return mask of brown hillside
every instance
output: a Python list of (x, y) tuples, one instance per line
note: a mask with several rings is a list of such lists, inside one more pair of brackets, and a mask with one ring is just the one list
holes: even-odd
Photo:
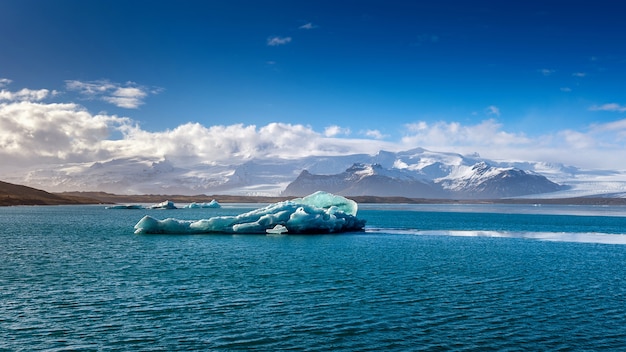
[(59, 195), (50, 193), (30, 187), (8, 183), (0, 181), (0, 206), (33, 205), (54, 205), (77, 204), (97, 204), (102, 202), (98, 200), (90, 198), (70, 195)]
[[(93, 199), (101, 203), (157, 203), (168, 200), (178, 203), (203, 202), (209, 202), (214, 199), (221, 203), (272, 203), (295, 198), (293, 197), (273, 197), (251, 196), (221, 195), (197, 195), (193, 196), (179, 195), (121, 195), (102, 192), (65, 192), (57, 194), (66, 197), (76, 197)], [(590, 205), (626, 205), (626, 198), (574, 198), (552, 199), (514, 199), (470, 200), (438, 199), (396, 197), (363, 196), (348, 197), (358, 203), (383, 203), (428, 204), (547, 204)]]

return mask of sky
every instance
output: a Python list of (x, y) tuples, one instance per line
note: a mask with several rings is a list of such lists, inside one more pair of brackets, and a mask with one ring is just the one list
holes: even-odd
[(258, 157), (292, 157), (407, 150), (415, 147), (468, 154), (476, 152), (489, 159), (557, 162), (580, 167), (626, 170), (626, 26), (620, 1), (458, 1), (339, 0), (327, 1), (259, 1), (3, 0), (0, 5), (0, 163), (5, 169), (97, 161), (136, 156), (166, 157), (193, 162), (221, 163)]

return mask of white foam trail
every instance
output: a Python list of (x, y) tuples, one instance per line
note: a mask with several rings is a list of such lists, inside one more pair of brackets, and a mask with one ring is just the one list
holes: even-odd
[(431, 230), (423, 231), (415, 229), (397, 229), (375, 228), (366, 228), (365, 232), (371, 233), (399, 234), (453, 236), (458, 237), (488, 237), (511, 238), (521, 238), (545, 241), (562, 242), (589, 243), (626, 245), (626, 234), (618, 234), (586, 232), (577, 233), (567, 232), (519, 232), (497, 231), (483, 231), (469, 230), (465, 231), (449, 230)]

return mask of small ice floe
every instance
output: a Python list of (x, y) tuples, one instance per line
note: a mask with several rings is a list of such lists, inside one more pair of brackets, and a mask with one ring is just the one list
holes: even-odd
[(172, 201), (166, 200), (166, 201), (152, 205), (148, 208), (153, 209), (178, 209)]
[(284, 225), (278, 224), (271, 229), (267, 229), (266, 232), (267, 234), (280, 235), (281, 235), (288, 232), (287, 228)]
[(145, 208), (141, 205), (138, 205), (135, 204), (131, 205), (114, 205), (105, 207), (105, 209), (143, 209)]
[(136, 234), (157, 234), (172, 233), (189, 234), (212, 233), (280, 234), (285, 233), (295, 234), (302, 233), (333, 233), (363, 231), (366, 221), (356, 217), (358, 206), (356, 202), (343, 197), (324, 192), (317, 192), (305, 197), (271, 204), (265, 207), (235, 216), (219, 216), (198, 220), (180, 220), (171, 218), (162, 220), (158, 220), (149, 216), (145, 216), (134, 226)]
[(193, 202), (189, 204), (184, 206), (183, 208), (191, 208), (195, 209), (200, 208), (221, 208), (221, 206), (217, 201), (213, 199), (211, 202), (207, 203), (199, 203)]

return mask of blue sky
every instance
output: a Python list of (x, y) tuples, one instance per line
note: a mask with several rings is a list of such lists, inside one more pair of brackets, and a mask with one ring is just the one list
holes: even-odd
[[(0, 4), (0, 100), (6, 111), (0, 121), (14, 137), (0, 137), (0, 144), (21, 150), (24, 159), (43, 156), (47, 161), (74, 162), (122, 155), (107, 148), (120, 138), (131, 144), (140, 133), (168, 139), (172, 130), (195, 123), (209, 131), (213, 126), (256, 126), (258, 135), (264, 127), (278, 126), (296, 134), (303, 129), (319, 138), (319, 144), (337, 144), (325, 153), (360, 151), (358, 145), (394, 149), (423, 147), (462, 152), (477, 151), (490, 158), (532, 158), (553, 162), (580, 163), (589, 167), (626, 168), (616, 156), (599, 165), (598, 156), (619, 153), (626, 143), (626, 26), (619, 1), (390, 1), (161, 1), (3, 0)], [(72, 113), (86, 111), (90, 115), (78, 129), (85, 128), (98, 116), (105, 116), (107, 131), (93, 141), (80, 132), (56, 151), (53, 156), (31, 150), (39, 147), (14, 135), (25, 129), (5, 109), (27, 102), (52, 108), (55, 103), (73, 104)], [(106, 150), (90, 150), (82, 157), (73, 141), (81, 138)], [(22, 114), (35, 114), (24, 107)]]

